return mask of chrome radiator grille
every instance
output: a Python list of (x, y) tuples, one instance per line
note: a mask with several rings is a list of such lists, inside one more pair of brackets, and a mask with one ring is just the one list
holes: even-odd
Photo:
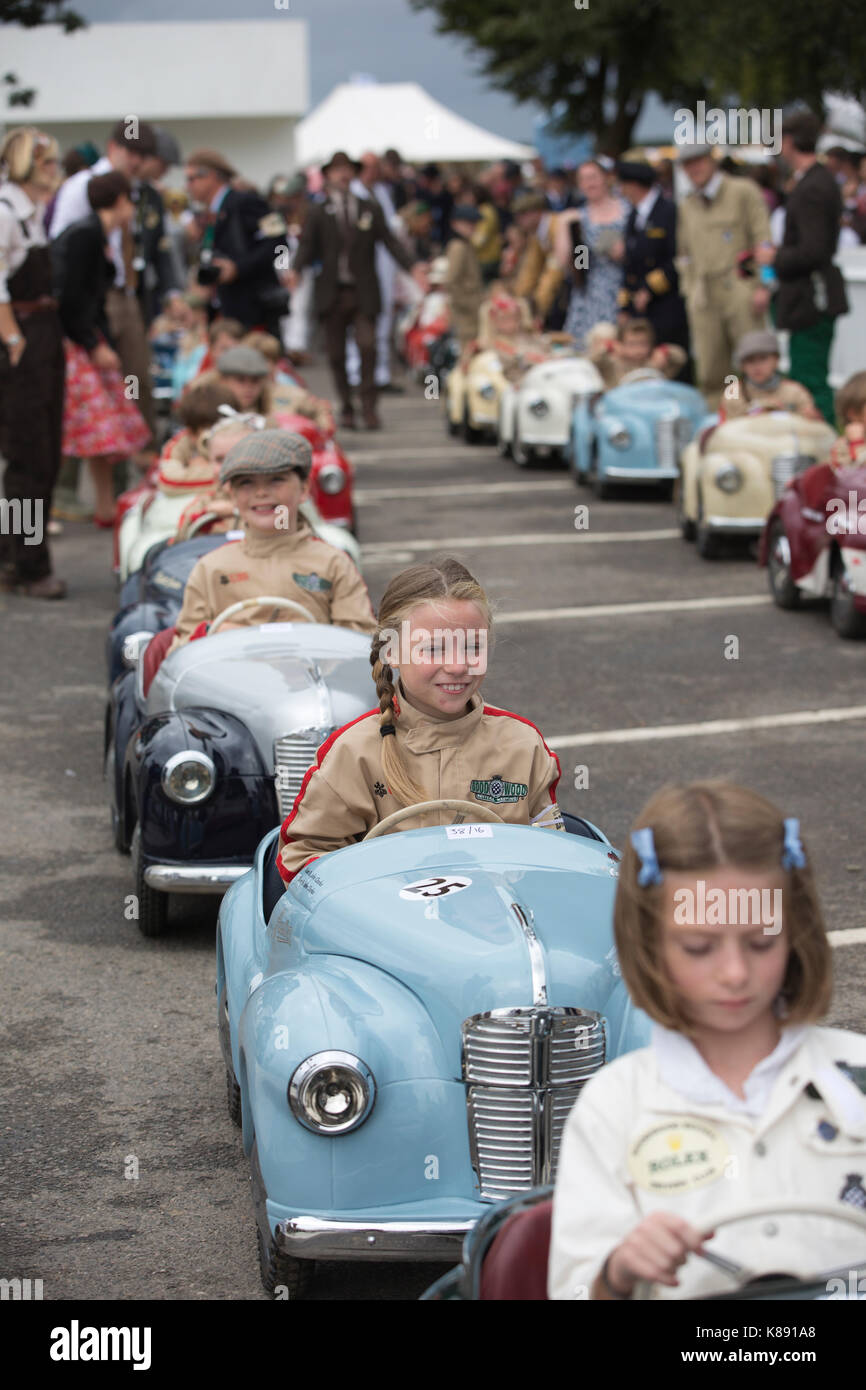
[(655, 434), (657, 457), (657, 468), (675, 469), (678, 465), (680, 452), (691, 440), (693, 429), (691, 420), (687, 417), (678, 417), (673, 419), (665, 419), (657, 420), (655, 426)]
[(282, 737), (274, 741), (275, 782), (280, 819), (284, 819), (290, 812), (306, 772), (315, 761), (317, 749), (330, 733), (330, 729), (302, 730)]
[(496, 1200), (554, 1180), (563, 1130), (569, 1112), (583, 1084), (605, 1061), (605, 1038), (601, 1015), (580, 1009), (543, 1006), (497, 1010), (469, 1018), (463, 1024), (463, 1078), (466, 1083), (470, 1150), (482, 1198)]
[(797, 475), (809, 467), (816, 461), (813, 456), (796, 454), (774, 456), (772, 460), (771, 471), (775, 500), (780, 497), (788, 483)]

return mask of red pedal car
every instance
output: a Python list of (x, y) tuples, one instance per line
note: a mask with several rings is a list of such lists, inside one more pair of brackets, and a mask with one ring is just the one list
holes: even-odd
[(828, 463), (820, 463), (795, 476), (771, 511), (760, 541), (759, 562), (768, 568), (770, 589), (777, 606), (789, 609), (798, 606), (801, 597), (830, 598), (830, 621), (841, 638), (866, 638), (866, 466), (862, 465), (836, 470)]

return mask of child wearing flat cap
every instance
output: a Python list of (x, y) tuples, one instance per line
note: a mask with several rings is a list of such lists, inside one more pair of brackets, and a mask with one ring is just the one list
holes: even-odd
[[(316, 537), (297, 512), (305, 497), (312, 458), (311, 444), (300, 435), (279, 429), (258, 431), (242, 438), (229, 450), (220, 468), (219, 481), (226, 486), (240, 518), (245, 537), (209, 552), (196, 563), (187, 583), (171, 650), (206, 634), (211, 621), (237, 600), (270, 596), (289, 598), (302, 605), (317, 622), (338, 624), (368, 634), (375, 630), (375, 621), (367, 589), (355, 565), (346, 554)], [(237, 623), (227, 622), (221, 627), (296, 620), (288, 610), (266, 604), (249, 607), (237, 615)]]
[(726, 420), (761, 410), (787, 410), (812, 419), (823, 419), (807, 387), (779, 373), (780, 349), (775, 333), (765, 330), (755, 330), (743, 335), (737, 345), (734, 356), (734, 365), (739, 375), (735, 381), (728, 384), (723, 393), (719, 409)]

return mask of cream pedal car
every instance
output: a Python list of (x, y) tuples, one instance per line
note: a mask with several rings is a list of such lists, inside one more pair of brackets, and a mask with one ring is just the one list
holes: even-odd
[(812, 420), (788, 411), (769, 410), (741, 416), (704, 431), (683, 450), (680, 463), (679, 520), (684, 540), (696, 541), (698, 553), (708, 560), (720, 554), (724, 537), (758, 538), (762, 532), (771, 509), (791, 479), (828, 455), (836, 435), (824, 420)]
[(501, 396), (497, 426), (497, 441), (500, 454), (511, 457), (519, 467), (530, 467), (538, 457), (564, 458), (570, 441), (574, 408), (581, 401), (604, 391), (604, 382), (598, 370), (588, 358), (574, 355), (557, 355), (531, 368), (516, 386), (510, 386)]
[(459, 361), (448, 375), (446, 385), (446, 424), (449, 435), (462, 435), (466, 442), (472, 444), (480, 442), (485, 435), (495, 436), (501, 394), (509, 387), (500, 354), (492, 348), (474, 354), (466, 366)]

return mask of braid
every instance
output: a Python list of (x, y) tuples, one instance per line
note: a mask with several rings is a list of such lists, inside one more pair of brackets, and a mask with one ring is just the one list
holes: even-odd
[(419, 803), (427, 796), (408, 775), (396, 744), (396, 725), (398, 717), (395, 703), (396, 691), (392, 666), (381, 660), (381, 651), (384, 640), (383, 633), (377, 633), (373, 639), (370, 655), (372, 674), (379, 700), (380, 712), (380, 733), (382, 737), (381, 761), (387, 784), (392, 794), (406, 806)]

